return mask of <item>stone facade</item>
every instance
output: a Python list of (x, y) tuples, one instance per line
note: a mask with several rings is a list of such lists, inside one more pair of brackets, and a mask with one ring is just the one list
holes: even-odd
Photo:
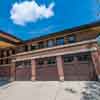
[[(100, 24), (96, 23), (98, 24), (92, 24), (74, 28), (74, 29), (67, 30), (49, 35), (35, 39), (30, 40), (23, 43), (18, 44), (18, 46), (14, 47), (12, 53), (11, 51), (12, 47), (10, 50), (10, 54), (7, 58), (11, 59), (10, 60), (9, 62), (3, 59), (5, 59), (5, 57), (0, 58), (0, 62), (1, 64), (0, 66), (10, 66), (10, 75), (9, 79), (12, 81), (19, 79), (25, 80), (25, 76), (30, 78), (26, 78), (26, 80), (28, 79), (33, 81), (36, 80), (50, 81), (55, 80), (62, 80), (60, 81), (69, 80), (95, 80), (100, 79), (100, 50), (97, 44), (96, 37), (97, 37), (99, 32), (100, 32)], [(23, 63), (22, 63), (18, 65), (16, 64), (20, 62), (24, 62), (24, 66)], [(4, 54), (4, 56), (8, 54), (9, 53), (4, 52)], [(30, 60), (30, 64), (26, 62)], [(4, 51), (1, 48), (0, 51)]]

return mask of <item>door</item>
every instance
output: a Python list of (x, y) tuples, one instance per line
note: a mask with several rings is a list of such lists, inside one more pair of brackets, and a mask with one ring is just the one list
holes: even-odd
[(8, 66), (3, 66), (5, 67), (0, 67), (0, 80), (9, 80), (10, 74), (10, 67)]
[(96, 76), (94, 67), (92, 62), (91, 57), (89, 53), (79, 53), (81, 54), (67, 55), (66, 55), (63, 57), (64, 61), (64, 74), (65, 80), (71, 80), (69, 81), (77, 80), (81, 81), (92, 80), (96, 80)]
[(19, 81), (24, 81), (31, 80), (31, 65), (30, 61), (24, 61), (22, 62), (17, 62), (16, 67), (16, 80)]
[(58, 71), (57, 70), (56, 61), (55, 57), (51, 57), (53, 58), (38, 59), (37, 61), (36, 74), (36, 79), (39, 81), (54, 81), (59, 80)]

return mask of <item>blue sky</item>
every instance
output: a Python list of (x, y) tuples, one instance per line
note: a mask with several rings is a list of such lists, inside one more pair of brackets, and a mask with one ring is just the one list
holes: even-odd
[(37, 37), (43, 35), (48, 34), (66, 29), (81, 25), (89, 23), (94, 22), (100, 19), (100, 17), (95, 15), (97, 14), (99, 9), (96, 1), (97, 0), (33, 0), (35, 1), (29, 0), (0, 0), (0, 30), (7, 32), (24, 40), (26, 40)]

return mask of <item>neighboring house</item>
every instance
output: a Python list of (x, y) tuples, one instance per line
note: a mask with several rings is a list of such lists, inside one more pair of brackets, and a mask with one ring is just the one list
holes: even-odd
[(0, 78), (3, 79), (7, 79), (12, 81), (17, 80), (22, 80), (20, 81), (29, 80), (47, 81), (60, 80), (72, 80), (70, 81), (77, 80), (95, 80), (100, 79), (100, 52), (96, 39), (98, 36), (100, 32), (100, 22), (95, 22), (97, 23), (93, 23), (81, 26), (55, 33), (46, 35), (37, 38), (33, 38), (32, 40), (25, 41), (21, 41), (21, 40), (15, 37), (3, 32), (0, 33)]

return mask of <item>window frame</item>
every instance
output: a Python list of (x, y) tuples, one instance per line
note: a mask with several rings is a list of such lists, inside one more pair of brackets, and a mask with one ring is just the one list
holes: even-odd
[[(74, 34), (70, 34), (72, 35), (67, 35), (67, 42), (69, 43), (73, 43), (77, 42), (76, 35)], [(74, 40), (70, 40), (70, 38), (74, 38)]]
[[(60, 38), (56, 38), (56, 45), (64, 45), (65, 43), (64, 37), (58, 37)], [(63, 39), (63, 43), (62, 41)]]
[(39, 43), (38, 41), (38, 48), (40, 49), (45, 48), (44, 43), (44, 41), (40, 41)]
[[(55, 46), (55, 43), (53, 39), (49, 40), (47, 40), (47, 47), (49, 48)], [(48, 43), (52, 42), (51, 43), (51, 44)]]
[[(68, 64), (73, 62), (74, 60), (74, 55), (65, 55), (64, 54), (63, 59), (64, 64)], [(67, 58), (71, 58), (71, 61), (66, 61), (65, 59)]]

